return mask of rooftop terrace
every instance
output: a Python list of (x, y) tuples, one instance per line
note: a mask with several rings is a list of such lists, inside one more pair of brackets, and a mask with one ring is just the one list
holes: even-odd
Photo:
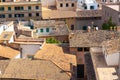
[(92, 59), (95, 72), (97, 80), (118, 80), (117, 70), (116, 67), (113, 67), (107, 66), (104, 56), (102, 52), (102, 48), (91, 48), (91, 55)]

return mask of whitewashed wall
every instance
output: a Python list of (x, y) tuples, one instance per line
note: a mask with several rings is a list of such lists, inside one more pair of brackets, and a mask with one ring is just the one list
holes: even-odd
[(0, 35), (4, 30), (5, 28), (5, 30), (9, 27), (6, 25), (1, 25), (0, 28)]
[(20, 46), (22, 49), (22, 54), (24, 58), (28, 56), (26, 55), (33, 55), (40, 49), (41, 45), (39, 44), (21, 44)]
[(119, 57), (120, 53), (113, 53), (106, 56), (106, 62), (108, 66), (114, 66), (118, 65), (119, 61), (118, 63), (119, 59)]
[[(40, 28), (36, 29), (39, 31), (36, 33), (38, 36), (42, 35), (46, 35), (52, 32), (53, 32), (53, 28), (50, 28), (49, 26), (49, 32), (46, 32), (46, 28), (42, 27), (44, 28)], [(43, 32), (40, 31), (40, 29), (43, 29)]]
[(13, 34), (8, 42), (9, 43), (15, 42), (14, 41), (14, 39)]

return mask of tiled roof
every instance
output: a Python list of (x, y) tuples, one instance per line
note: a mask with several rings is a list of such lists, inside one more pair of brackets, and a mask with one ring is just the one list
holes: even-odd
[(15, 57), (15, 55), (16, 57), (18, 53), (19, 55), (19, 51), (13, 49), (9, 47), (0, 45), (0, 55), (1, 57), (10, 58), (10, 59)]
[(34, 26), (37, 27), (49, 27), (47, 26), (51, 27), (54, 27), (55, 25), (55, 20), (50, 20), (46, 21), (34, 21)]
[(4, 72), (8, 65), (10, 60), (0, 60), (0, 79), (4, 73)]
[[(89, 10), (75, 11), (65, 11), (55, 10), (51, 10), (45, 11), (47, 10), (43, 11), (42, 12), (42, 18), (45, 19), (51, 19), (64, 18), (71, 18), (75, 17), (73, 18), (87, 17), (101, 17), (102, 15), (102, 10)], [(53, 16), (53, 14), (54, 14), (54, 15)]]
[(120, 43), (118, 39), (111, 39), (113, 40), (104, 41), (102, 44), (107, 52), (107, 54), (111, 54), (116, 53), (118, 52), (119, 54), (120, 50), (120, 44), (119, 46)]
[(77, 17), (101, 17), (102, 15), (102, 11), (100, 10), (83, 10), (85, 11), (80, 11), (76, 12)]
[[(38, 36), (58, 36), (65, 35), (69, 35), (68, 28), (64, 21), (53, 21), (55, 22), (51, 21), (44, 21), (44, 23), (46, 24), (42, 25), (40, 23), (37, 25), (35, 26), (39, 28), (40, 26), (41, 28), (48, 27), (46, 28), (52, 27), (54, 29), (51, 33), (50, 31), (49, 34), (42, 34)], [(40, 20), (39, 22), (41, 22)], [(49, 22), (49, 23), (48, 24), (48, 22)], [(53, 23), (52, 24), (52, 22), (53, 22)], [(45, 25), (47, 26), (44, 26)], [(52, 25), (52, 26), (51, 27), (51, 25)]]
[(76, 31), (71, 31), (70, 36), (72, 32), (73, 35), (72, 35), (69, 40), (70, 42), (70, 47), (90, 47), (103, 46), (101, 44), (102, 42), (108, 40), (106, 39), (110, 39), (114, 36), (111, 35), (111, 31), (101, 30), (90, 32), (86, 32), (79, 30), (74, 30)]
[(73, 11), (61, 11), (57, 10), (53, 10), (51, 11), (42, 11), (42, 18), (45, 19), (49, 19), (62, 18), (66, 18), (75, 17), (76, 15), (77, 14)]
[(14, 33), (15, 32), (9, 31), (5, 31), (1, 33), (3, 34), (0, 35), (0, 40), (3, 40), (1, 41), (5, 40), (9, 41), (12, 36)]
[(71, 70), (70, 67), (70, 63), (73, 63), (74, 66), (76, 66), (76, 56), (71, 54), (69, 54), (69, 49), (67, 47), (63, 47), (53, 44), (45, 44), (42, 49), (37, 52), (35, 56), (35, 58), (40, 59), (44, 59), (53, 61), (53, 62), (61, 68), (66, 71), (70, 71)]
[(4, 73), (2, 77), (2, 78), (6, 78), (10, 79), (8, 78), (12, 79), (10, 78), (15, 79), (35, 79), (39, 80), (37, 79), (44, 80), (70, 80), (70, 76), (64, 72), (60, 72), (63, 70), (57, 66), (52, 62), (47, 60), (37, 60), (21, 59), (14, 59), (12, 60), (11, 60)]

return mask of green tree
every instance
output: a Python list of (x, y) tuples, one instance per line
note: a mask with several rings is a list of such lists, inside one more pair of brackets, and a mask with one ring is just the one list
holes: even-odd
[(46, 43), (59, 43), (57, 44), (62, 43), (53, 37), (50, 37), (46, 39)]
[(105, 30), (110, 30), (110, 28), (111, 26), (114, 30), (114, 28), (116, 25), (116, 24), (112, 22), (112, 18), (110, 17), (108, 21), (104, 23), (103, 22), (102, 29)]

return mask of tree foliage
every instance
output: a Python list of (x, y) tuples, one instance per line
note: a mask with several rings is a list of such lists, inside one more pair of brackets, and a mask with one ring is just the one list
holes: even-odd
[(114, 30), (114, 28), (116, 25), (116, 24), (112, 22), (112, 18), (110, 16), (110, 18), (107, 22), (103, 23), (102, 28), (104, 30), (110, 30), (110, 28), (111, 26)]
[(57, 44), (62, 43), (53, 37), (50, 37), (46, 39), (46, 43), (59, 43)]

